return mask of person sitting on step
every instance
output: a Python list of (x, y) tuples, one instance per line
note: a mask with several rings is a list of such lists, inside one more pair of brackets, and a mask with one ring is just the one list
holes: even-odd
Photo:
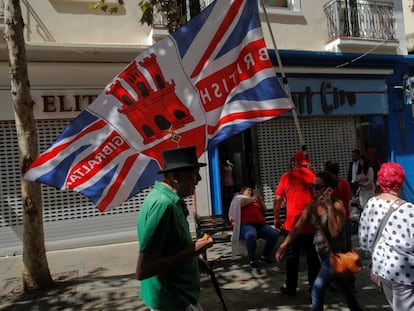
[(229, 211), (229, 218), (233, 225), (233, 230), (232, 241), (234, 246), (238, 243), (239, 239), (243, 239), (246, 245), (248, 256), (249, 264), (252, 269), (258, 269), (259, 267), (256, 258), (257, 239), (261, 238), (267, 241), (266, 242), (262, 255), (258, 260), (264, 263), (272, 263), (271, 254), (276, 244), (279, 235), (273, 227), (267, 224), (264, 215), (265, 211), (265, 207), (259, 195), (253, 195), (253, 191), (251, 187), (243, 186), (239, 194), (235, 195), (231, 203)]

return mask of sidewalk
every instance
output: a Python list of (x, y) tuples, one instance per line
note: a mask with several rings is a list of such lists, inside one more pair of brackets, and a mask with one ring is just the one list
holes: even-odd
[[(135, 278), (134, 273), (137, 256), (137, 242), (101, 246), (49, 252), (47, 256), (51, 273), (57, 284), (54, 288), (46, 292), (31, 293), (22, 295), (18, 293), (22, 266), (22, 256), (0, 258), (0, 310), (144, 310), (148, 310), (139, 298), (139, 283)], [(216, 245), (208, 251), (208, 260), (216, 260), (215, 273), (229, 311), (252, 310), (310, 310), (306, 281), (306, 266), (302, 263), (297, 297), (293, 298), (281, 294), (279, 290), (284, 281), (284, 263), (266, 266), (257, 271), (251, 270), (246, 263), (246, 258), (231, 259), (230, 245), (226, 243)], [(372, 287), (369, 280), (369, 270), (365, 269), (357, 276), (357, 297), (365, 310), (391, 310), (382, 293)], [(206, 311), (218, 311), (223, 310), (209, 278), (203, 275), (200, 303)], [(348, 310), (340, 294), (328, 290), (325, 310)], [(369, 262), (364, 258), (364, 265)]]

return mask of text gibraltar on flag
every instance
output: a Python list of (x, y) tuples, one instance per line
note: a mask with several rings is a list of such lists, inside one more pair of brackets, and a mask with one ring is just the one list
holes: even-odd
[(285, 93), (276, 76), (265, 45), (256, 0), (220, 0), (214, 2), (178, 30), (140, 54), (116, 77), (105, 88), (95, 101), (79, 114), (50, 147), (34, 161), (25, 175), (26, 179), (43, 183), (62, 189), (69, 189), (80, 192), (87, 197), (102, 211), (118, 206), (142, 190), (150, 186), (160, 177), (156, 173), (162, 165), (162, 150), (196, 145), (198, 157), (208, 148), (257, 123), (267, 120), (292, 109), (293, 105)]

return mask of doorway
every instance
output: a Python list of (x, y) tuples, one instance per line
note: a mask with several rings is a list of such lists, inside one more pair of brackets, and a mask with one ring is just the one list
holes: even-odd
[(223, 214), (227, 215), (230, 204), (233, 197), (243, 186), (249, 186), (254, 188), (256, 184), (256, 179), (254, 165), (257, 161), (255, 149), (252, 143), (255, 130), (250, 128), (238, 134), (233, 136), (219, 144), (218, 149), (220, 168), (221, 200), (222, 198), (222, 210)]

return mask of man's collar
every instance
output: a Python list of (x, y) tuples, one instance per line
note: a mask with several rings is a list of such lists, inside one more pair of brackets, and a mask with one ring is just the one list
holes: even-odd
[(160, 181), (156, 181), (154, 187), (154, 188), (168, 196), (174, 203), (176, 203), (181, 199), (178, 195), (172, 188), (172, 187)]

